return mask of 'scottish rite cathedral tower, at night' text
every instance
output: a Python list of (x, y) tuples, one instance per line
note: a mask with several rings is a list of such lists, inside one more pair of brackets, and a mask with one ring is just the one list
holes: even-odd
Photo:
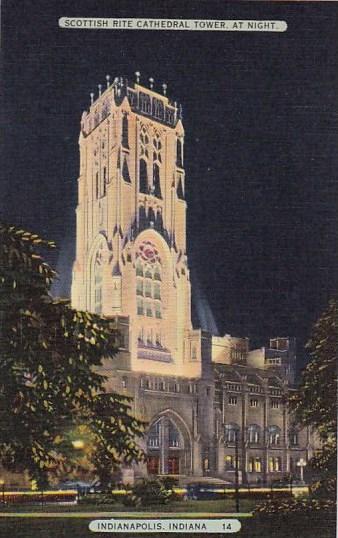
[[(104, 370), (108, 377), (107, 388), (133, 397), (134, 412), (149, 424), (145, 442), (148, 455), (147, 472), (151, 474), (212, 475), (234, 480), (235, 452), (239, 451), (239, 467), (242, 479), (266, 481), (269, 476), (296, 469), (297, 458), (309, 456), (312, 449), (309, 431), (294, 428), (283, 397), (294, 381), (295, 345), (291, 338), (272, 338), (269, 347), (250, 351), (248, 339), (228, 336), (218, 337), (192, 327), (190, 276), (186, 245), (186, 216), (184, 154), (184, 132), (181, 107), (169, 101), (164, 84), (162, 94), (154, 91), (152, 78), (148, 89), (140, 85), (138, 72), (136, 84), (118, 77), (102, 91), (99, 86), (99, 96), (82, 116), (80, 139), (80, 170), (78, 188), (76, 259), (73, 266), (72, 307), (112, 318), (121, 334), (120, 352), (115, 360), (104, 360)], [(141, 466), (136, 472), (145, 473)]]

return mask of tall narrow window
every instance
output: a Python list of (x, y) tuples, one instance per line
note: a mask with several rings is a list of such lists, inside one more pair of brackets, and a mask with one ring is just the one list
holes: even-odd
[(154, 210), (150, 207), (148, 211), (148, 217), (149, 225), (154, 226), (155, 222), (155, 215)]
[(147, 302), (146, 305), (146, 316), (151, 317), (153, 317), (152, 306), (153, 305), (149, 302)]
[(141, 261), (139, 259), (136, 264), (136, 275), (138, 276), (142, 276), (143, 278), (143, 265)]
[(146, 228), (147, 228), (147, 222), (146, 211), (144, 207), (145, 206), (140, 206), (139, 211), (139, 229), (142, 230)]
[(260, 434), (261, 430), (260, 426), (254, 424), (247, 427), (247, 439), (249, 443), (251, 443), (258, 444), (260, 441)]
[(153, 298), (159, 300), (161, 299), (160, 284), (158, 282), (154, 282), (153, 289)]
[(141, 298), (137, 298), (137, 314), (140, 315), (144, 315), (144, 313), (143, 300)]
[(177, 197), (182, 200), (184, 200), (184, 194), (183, 190), (182, 179), (180, 175), (178, 181), (177, 186), (177, 191), (176, 189), (177, 194)]
[(153, 166), (153, 178), (154, 196), (156, 196), (158, 198), (162, 198), (161, 194), (160, 177), (160, 169), (158, 164), (156, 162)]
[(98, 172), (96, 172), (95, 179), (95, 189), (96, 199), (100, 198), (99, 197), (99, 176)]
[(129, 149), (128, 130), (128, 118), (126, 114), (123, 115), (122, 124), (122, 146), (127, 149)]
[(239, 442), (239, 436), (240, 430), (238, 425), (233, 423), (229, 423), (224, 426), (224, 441), (227, 443), (234, 443)]
[(155, 316), (157, 319), (161, 319), (162, 317), (161, 309), (161, 305), (157, 303), (155, 305)]
[(281, 431), (279, 427), (274, 425), (268, 427), (269, 443), (271, 445), (279, 445), (280, 443)]
[(160, 232), (164, 231), (163, 230), (163, 220), (161, 211), (157, 211), (156, 215), (155, 228), (157, 230)]
[(140, 159), (140, 174), (139, 181), (140, 179), (139, 188), (140, 192), (146, 194), (148, 193), (148, 181), (147, 164), (145, 160), (144, 159)]
[(103, 196), (107, 195), (106, 194), (107, 177), (107, 170), (105, 166), (103, 169)]
[(128, 166), (126, 159), (127, 158), (124, 158), (122, 170), (122, 176), (125, 182), (130, 183), (131, 183)]
[(181, 139), (178, 138), (177, 141), (177, 155), (176, 162), (177, 166), (182, 168), (183, 166), (183, 147)]
[(94, 269), (94, 294), (95, 312), (96, 314), (100, 314), (102, 310), (102, 266), (101, 261), (98, 257), (95, 262)]
[(137, 283), (136, 294), (140, 296), (143, 296), (143, 281), (141, 279), (137, 279)]
[(152, 296), (151, 281), (147, 280), (145, 282), (145, 296), (149, 298), (153, 297)]
[(159, 265), (155, 265), (154, 270), (154, 280), (156, 280), (160, 281), (161, 279), (161, 274), (160, 267)]

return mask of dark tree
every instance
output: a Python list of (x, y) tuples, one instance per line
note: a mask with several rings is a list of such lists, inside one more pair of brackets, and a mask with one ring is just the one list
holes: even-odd
[(72, 309), (67, 301), (53, 300), (49, 292), (55, 273), (42, 257), (41, 250), (56, 247), (52, 242), (42, 240), (36, 235), (5, 225), (0, 225), (0, 463), (10, 470), (19, 471), (28, 470), (30, 475), (41, 486), (45, 486), (50, 476), (75, 471), (84, 466), (100, 476), (103, 481), (108, 477), (111, 471), (122, 463), (130, 463), (142, 459), (144, 454), (137, 444), (137, 438), (142, 436), (144, 424), (131, 415), (130, 399), (118, 395), (105, 393), (104, 384), (106, 379), (100, 371), (102, 357), (113, 358), (117, 351), (118, 333), (111, 327), (111, 321), (92, 314)]
[(322, 492), (327, 485), (327, 493), (334, 492), (334, 484), (336, 473), (337, 444), (336, 440), (337, 436), (337, 350), (338, 328), (338, 307), (337, 300), (332, 300), (326, 310), (314, 326), (311, 338), (307, 345), (310, 352), (311, 359), (303, 372), (301, 384), (297, 393), (291, 400), (291, 405), (295, 411), (295, 416), (299, 424), (312, 427), (319, 434), (322, 446), (311, 462), (312, 467), (320, 471), (322, 478), (318, 487)]

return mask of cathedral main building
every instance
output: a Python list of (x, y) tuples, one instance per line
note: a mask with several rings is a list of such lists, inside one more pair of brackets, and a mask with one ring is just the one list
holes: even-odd
[(121, 336), (119, 355), (113, 360), (104, 360), (103, 369), (108, 378), (106, 389), (133, 397), (133, 412), (149, 424), (144, 442), (148, 455), (147, 467), (137, 467), (134, 473), (165, 474), (185, 476), (212, 476), (234, 481), (237, 457), (240, 480), (253, 483), (269, 481), (290, 472), (296, 475), (299, 458), (308, 459), (313, 450), (310, 432), (295, 426), (287, 408), (286, 397), (294, 384), (295, 362), (295, 343), (293, 338), (272, 338), (267, 347), (250, 351), (248, 339), (227, 335), (220, 337), (192, 327), (190, 275), (186, 244), (186, 182), (184, 166), (184, 132), (181, 107), (167, 99), (165, 84), (161, 93), (154, 90), (152, 78), (148, 88), (141, 85), (138, 72), (135, 84), (118, 77), (103, 90), (100, 85), (97, 100), (91, 95), (91, 107), (82, 115), (80, 138), (80, 171), (78, 181), (76, 256), (73, 268), (72, 307), (113, 318)]

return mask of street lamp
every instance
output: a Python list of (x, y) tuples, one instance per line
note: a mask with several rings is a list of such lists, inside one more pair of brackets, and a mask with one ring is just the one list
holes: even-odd
[(238, 431), (239, 430), (235, 429), (235, 494), (236, 512), (239, 513), (239, 460), (239, 456), (238, 451), (239, 453), (238, 446)]
[(84, 448), (85, 444), (83, 440), (82, 439), (79, 439), (72, 441), (72, 445), (74, 449), (78, 450), (82, 450)]
[(307, 462), (302, 458), (301, 458), (297, 461), (296, 465), (300, 468), (300, 479), (302, 483), (304, 482), (304, 478), (303, 474), (304, 472), (304, 468), (307, 464)]

